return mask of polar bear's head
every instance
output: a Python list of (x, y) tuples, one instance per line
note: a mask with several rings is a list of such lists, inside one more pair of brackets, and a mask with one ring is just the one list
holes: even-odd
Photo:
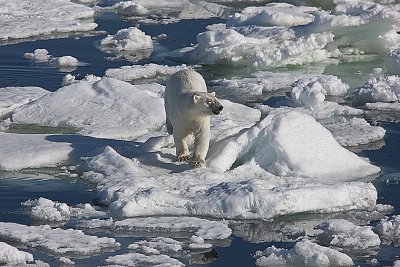
[(216, 115), (220, 114), (223, 108), (223, 107), (219, 102), (215, 96), (215, 92), (210, 93), (202, 92), (196, 92), (193, 97), (193, 102), (194, 102), (197, 109), (203, 111), (201, 112), (207, 115), (217, 114)]

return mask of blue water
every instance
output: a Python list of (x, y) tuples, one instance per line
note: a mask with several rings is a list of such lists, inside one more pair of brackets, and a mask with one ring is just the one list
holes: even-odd
[[(70, 73), (77, 76), (84, 76), (88, 74), (103, 76), (106, 69), (133, 64), (126, 60), (110, 61), (105, 59), (111, 55), (94, 48), (103, 35), (96, 35), (87, 37), (32, 41), (0, 47), (0, 87), (11, 86), (39, 86), (51, 91), (58, 89), (65, 74), (54, 67), (44, 64), (38, 64), (22, 57), (24, 53), (33, 51), (38, 48), (45, 48), (54, 56), (71, 55), (88, 64)], [(0, 172), (0, 222), (14, 222), (29, 225), (33, 223), (26, 212), (21, 206), (21, 202), (42, 197), (72, 205), (80, 203), (95, 203), (95, 194), (90, 186), (79, 180), (57, 177), (58, 169), (30, 170), (22, 172)], [(378, 203), (391, 205), (395, 207), (394, 214), (400, 214), (400, 166), (399, 162), (400, 154), (400, 123), (377, 122), (387, 130), (385, 138), (385, 146), (378, 150), (365, 150), (358, 154), (368, 157), (372, 163), (382, 168), (382, 174), (373, 181), (379, 192), (379, 198)], [(213, 251), (199, 255), (191, 262), (193, 266), (254, 266), (254, 260), (251, 256), (258, 250), (262, 250), (269, 246), (274, 245), (278, 247), (290, 248), (295, 244), (291, 242), (271, 242), (259, 241), (243, 238), (239, 230), (234, 228), (234, 234), (230, 239), (230, 244), (215, 247)], [(187, 46), (196, 42), (195, 38), (198, 32), (204, 31), (207, 25), (221, 22), (221, 19), (209, 19), (207, 20), (183, 20), (175, 24), (159, 25), (144, 25), (140, 27), (144, 32), (152, 36), (164, 33), (170, 37), (165, 40), (160, 40), (156, 47), (157, 51), (166, 51)], [(132, 25), (114, 14), (107, 13), (95, 18), (99, 25), (98, 30), (104, 30), (112, 34), (121, 29)], [(381, 264), (377, 266), (391, 265), (400, 253), (400, 249), (394, 246), (382, 246), (377, 257)], [(113, 251), (89, 258), (73, 259), (77, 266), (94, 266), (103, 264), (106, 257), (117, 254)], [(124, 245), (118, 254), (126, 253), (126, 245), (142, 237), (132, 236), (123, 237), (108, 233), (95, 233), (101, 236), (112, 236)], [(53, 266), (57, 266), (53, 256), (38, 250), (29, 250), (35, 257), (49, 263)], [(358, 66), (348, 65), (349, 70), (362, 68), (366, 74), (378, 63), (383, 64), (378, 58), (376, 62), (364, 63)], [(269, 226), (270, 222), (259, 222), (253, 225), (249, 222), (243, 224), (257, 232), (257, 227)], [(205, 68), (209, 75), (221, 75), (221, 70), (210, 68)], [(356, 258), (355, 263), (361, 266), (369, 266), (366, 262), (367, 258)], [(151, 62), (162, 63), (151, 57), (140, 61), (135, 64), (145, 64)], [(297, 220), (295, 216), (290, 218), (277, 218), (275, 222), (290, 220)], [(330, 73), (341, 72), (335, 67), (331, 67)], [(189, 264), (185, 259), (181, 259), (184, 263)], [(347, 78), (351, 83), (351, 76)]]

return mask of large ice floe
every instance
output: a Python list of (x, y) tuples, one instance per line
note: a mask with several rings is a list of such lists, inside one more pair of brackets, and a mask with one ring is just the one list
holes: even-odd
[(52, 36), (74, 32), (83, 32), (90, 31), (96, 28), (97, 24), (92, 21), (95, 13), (93, 9), (81, 4), (73, 3), (69, 0), (41, 0), (35, 1), (23, 0), (15, 2), (15, 1), (0, 0), (0, 23), (2, 26), (0, 30), (0, 43), (5, 42), (14, 42), (18, 39), (37, 38), (42, 38), (45, 36)]

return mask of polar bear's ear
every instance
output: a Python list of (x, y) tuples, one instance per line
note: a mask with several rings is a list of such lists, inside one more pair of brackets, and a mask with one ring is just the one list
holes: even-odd
[(216, 94), (215, 92), (211, 92), (210, 95), (212, 95), (214, 98)]
[(199, 100), (200, 98), (201, 97), (195, 94), (193, 97), (193, 102), (196, 104)]

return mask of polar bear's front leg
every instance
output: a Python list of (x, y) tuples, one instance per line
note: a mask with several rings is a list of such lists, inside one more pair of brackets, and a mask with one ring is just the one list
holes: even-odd
[(173, 134), (176, 149), (177, 161), (180, 162), (187, 161), (191, 159), (191, 157), (188, 149), (188, 145), (186, 141), (187, 137), (179, 133), (175, 132)]
[(194, 148), (195, 146), (194, 154), (192, 160), (189, 164), (193, 167), (199, 167), (204, 165), (205, 163), (205, 159), (209, 148), (210, 132), (210, 120), (211, 119), (208, 118), (196, 123), (193, 130), (194, 134)]

